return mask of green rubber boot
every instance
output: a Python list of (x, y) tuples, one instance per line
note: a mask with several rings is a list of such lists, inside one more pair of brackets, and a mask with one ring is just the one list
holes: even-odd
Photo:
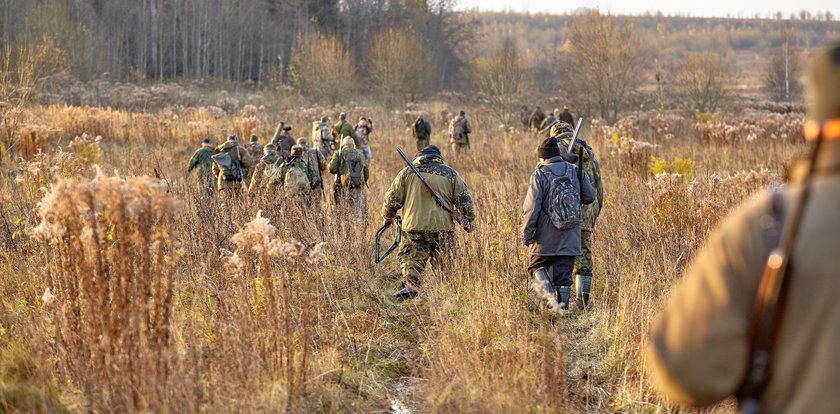
[(588, 307), (590, 292), (592, 276), (590, 275), (585, 275), (575, 274), (576, 298), (576, 303), (578, 308), (582, 310), (588, 310)]

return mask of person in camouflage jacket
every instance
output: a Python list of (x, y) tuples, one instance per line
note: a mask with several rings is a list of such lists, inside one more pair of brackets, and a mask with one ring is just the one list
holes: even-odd
[(256, 164), (253, 172), (251, 175), (251, 181), (249, 187), (249, 193), (255, 193), (260, 191), (267, 183), (270, 178), (270, 175), (279, 163), (280, 157), (276, 150), (275, 144), (266, 144), (263, 149), (264, 154)]
[[(592, 235), (604, 201), (604, 187), (601, 176), (600, 165), (592, 148), (583, 140), (578, 138), (575, 142), (572, 152), (578, 156), (579, 169), (586, 173), (592, 186), (596, 191), (596, 199), (593, 203), (583, 206), (583, 223), (581, 229), (581, 255), (576, 258), (574, 271), (576, 291), (576, 300), (578, 307), (583, 309), (587, 308), (594, 265), (592, 255)], [(551, 129), (551, 135), (557, 138), (562, 151), (566, 151), (573, 135), (573, 126), (564, 122), (557, 122)]]
[[(382, 213), (386, 223), (396, 221), (397, 214), (401, 211), (403, 237), (399, 252), (401, 271), (404, 278), (405, 289), (393, 294), (397, 300), (405, 300), (416, 296), (421, 285), (421, 275), (430, 259), (434, 264), (439, 264), (455, 246), (453, 217), (441, 207), (408, 166), (398, 173), (385, 196)], [(475, 219), (475, 209), (469, 190), (460, 175), (452, 168), (444, 164), (440, 151), (436, 146), (430, 145), (416, 154), (413, 163), (425, 180), (451, 205), (458, 209), (471, 224)]]
[(197, 169), (198, 173), (199, 183), (211, 194), (215, 191), (214, 186), (213, 164), (212, 157), (214, 150), (210, 139), (203, 139), (200, 149), (196, 150), (189, 161), (187, 171), (190, 172)]

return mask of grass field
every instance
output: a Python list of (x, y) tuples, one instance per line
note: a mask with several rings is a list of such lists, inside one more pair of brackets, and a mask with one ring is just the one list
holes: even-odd
[[(674, 410), (651, 387), (640, 352), (647, 325), (714, 223), (753, 192), (782, 181), (785, 168), (806, 146), (781, 131), (797, 131), (796, 117), (750, 111), (696, 126), (694, 120), (678, 114), (636, 116), (611, 127), (596, 123), (583, 133), (601, 161), (607, 198), (594, 235), (595, 269), (592, 311), (551, 315), (528, 289), (527, 253), (520, 236), (521, 204), (536, 159), (534, 151), (539, 139), (529, 133), (502, 131), (479, 110), (467, 110), (475, 128), (471, 156), (445, 160), (462, 174), (476, 202), (478, 231), (458, 234), (455, 261), (447, 268), (426, 273), (423, 296), (404, 304), (392, 301), (389, 294), (400, 286), (396, 256), (374, 266), (372, 243), (385, 191), (402, 164), (394, 147), (413, 153), (414, 144), (406, 129), (414, 113), (393, 113), (371, 108), (348, 108), (350, 119), (371, 115), (375, 122), (367, 223), (356, 223), (332, 209), (302, 214), (274, 194), (238, 199), (205, 196), (185, 164), (201, 139), (211, 136), (216, 144), (230, 133), (269, 135), (280, 118), (295, 126), (294, 136), (308, 136), (312, 120), (339, 112), (337, 108), (306, 108), (270, 114), (256, 106), (227, 112), (218, 108), (184, 108), (150, 114), (78, 107), (51, 106), (33, 109), (22, 134), (36, 134), (17, 148), (27, 161), (4, 159), (0, 188), (0, 412), (197, 412), (608, 412), (650, 412)], [(445, 147), (441, 102), (424, 108), (433, 115), (433, 143)], [(156, 168), (167, 182), (151, 178)], [(45, 154), (32, 156), (40, 145)]]

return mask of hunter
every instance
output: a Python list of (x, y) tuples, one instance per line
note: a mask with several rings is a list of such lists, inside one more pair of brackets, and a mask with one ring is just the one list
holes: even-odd
[[(811, 63), (805, 81), (808, 111), (804, 134), (812, 149), (811, 157), (792, 166), (788, 173), (788, 184), (775, 190), (764, 191), (732, 210), (709, 236), (705, 246), (697, 254), (651, 327), (648, 341), (644, 341), (649, 369), (656, 385), (671, 400), (685, 407), (708, 407), (734, 395), (739, 399), (741, 412), (756, 413), (836, 413), (840, 404), (837, 385), (840, 381), (840, 282), (838, 278), (840, 235), (840, 101), (840, 44), (818, 53)], [(756, 304), (776, 305), (778, 319), (765, 312), (772, 308)], [(780, 276), (781, 284), (764, 278), (764, 274)], [(756, 337), (757, 330), (771, 334)], [(778, 301), (771, 294), (779, 292)]]
[(416, 141), (417, 152), (430, 145), (430, 138), (432, 130), (430, 122), (426, 119), (423, 114), (420, 114), (412, 125), (412, 134)]
[(206, 189), (209, 194), (211, 194), (215, 191), (213, 182), (214, 180), (212, 155), (215, 153), (210, 139), (208, 138), (202, 141), (200, 148), (195, 151), (189, 161), (187, 171), (189, 173), (196, 169), (198, 170), (198, 179), (202, 188)]
[(371, 119), (362, 116), (354, 128), (356, 133), (359, 138), (360, 147), (358, 148), (365, 157), (368, 164), (373, 158), (369, 140), (371, 132), (373, 131), (373, 123)]
[(310, 137), (313, 147), (319, 151), (324, 158), (331, 158), (333, 153), (333, 138), (328, 125), (329, 117), (323, 116), (320, 121), (313, 121), (313, 126)]
[(351, 211), (356, 222), (361, 223), (366, 222), (365, 205), (365, 187), (369, 178), (369, 169), (364, 157), (356, 148), (352, 137), (345, 137), (342, 141), (341, 148), (333, 156), (329, 163), (329, 172), (338, 176), (334, 188), (335, 204)]
[(264, 154), (255, 165), (254, 171), (251, 175), (251, 181), (249, 187), (249, 193), (257, 193), (268, 184), (273, 176), (282, 160), (277, 152), (274, 144), (266, 144), (263, 149)]
[(288, 125), (281, 125), (273, 138), (272, 142), (275, 146), (278, 153), (283, 160), (287, 159), (291, 154), (291, 149), (296, 143), (296, 142), (289, 132), (292, 130), (292, 126)]
[(578, 156), (561, 152), (556, 139), (552, 137), (544, 140), (538, 148), (537, 153), (540, 160), (536, 170), (532, 173), (528, 190), (523, 203), (523, 221), (522, 228), (524, 243), (530, 250), (531, 258), (528, 271), (542, 288), (549, 307), (554, 308), (559, 306), (559, 310), (568, 310), (571, 292), (572, 274), (575, 258), (581, 254), (581, 242), (582, 204), (592, 203), (597, 197), (585, 171), (580, 173), (575, 165)]
[[(400, 264), (404, 287), (393, 295), (397, 300), (402, 301), (415, 297), (419, 292), (422, 282), (421, 276), (429, 261), (437, 265), (450, 254), (455, 245), (453, 216), (438, 205), (434, 198), (410, 168), (406, 167), (398, 173), (386, 194), (382, 212), (386, 224), (394, 221), (399, 210), (402, 214), (402, 228), (403, 236), (399, 252)], [(455, 207), (464, 217), (470, 230), (474, 227), (475, 211), (471, 195), (461, 176), (452, 168), (446, 165), (438, 147), (431, 145), (416, 153), (413, 164), (430, 186), (435, 189), (450, 205)]]
[(529, 119), (529, 126), (530, 130), (539, 131), (541, 123), (545, 120), (546, 116), (541, 107), (537, 106), (535, 110), (531, 115)]
[(323, 191), (323, 178), (327, 171), (327, 164), (326, 159), (322, 153), (316, 148), (310, 148), (308, 141), (304, 136), (297, 139), (297, 144), (304, 148), (304, 153), (302, 157), (309, 167), (312, 177), (310, 200), (310, 205), (315, 208), (320, 209), (322, 205)]
[(466, 151), (470, 148), (470, 140), (469, 135), (472, 131), (470, 122), (465, 115), (465, 111), (461, 110), (458, 116), (455, 117), (450, 121), (448, 130), (449, 134), (451, 147), (456, 157), (461, 154), (461, 150)]
[(237, 136), (231, 135), (225, 143), (221, 144), (215, 148), (215, 153), (212, 157), (215, 162), (213, 167), (217, 177), (217, 190), (238, 193), (243, 189), (245, 180), (249, 177), (249, 171), (253, 168), (254, 163), (244, 146), (238, 145)]
[(350, 137), (354, 140), (354, 145), (357, 149), (361, 146), (361, 142), (353, 127), (346, 119), (347, 116), (345, 112), (339, 113), (339, 122), (334, 125), (330, 131), (333, 137), (333, 149), (338, 152), (343, 142), (343, 137)]
[[(576, 304), (578, 308), (584, 310), (588, 308), (594, 265), (592, 250), (592, 235), (604, 201), (604, 187), (601, 176), (600, 165), (592, 148), (583, 139), (577, 138), (571, 152), (577, 156), (577, 163), (578, 171), (585, 173), (596, 193), (596, 199), (591, 203), (583, 206), (583, 222), (581, 226), (581, 254), (576, 257), (574, 265), (574, 280), (576, 295)], [(566, 152), (573, 136), (573, 129), (571, 125), (559, 120), (551, 129), (551, 136), (557, 139), (562, 152)]]

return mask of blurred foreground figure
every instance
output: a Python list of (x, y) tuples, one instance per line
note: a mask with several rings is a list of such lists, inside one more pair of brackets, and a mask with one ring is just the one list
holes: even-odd
[(650, 368), (658, 387), (672, 400), (686, 406), (708, 406), (731, 396), (738, 396), (742, 411), (750, 413), (831, 413), (840, 411), (840, 279), (840, 213), (840, 46), (819, 53), (812, 63), (807, 84), (810, 122), (805, 127), (805, 136), (816, 143), (811, 160), (795, 166), (790, 173), (789, 186), (776, 192), (765, 192), (736, 208), (711, 235), (652, 327), (646, 349)]
[[(578, 137), (575, 142), (571, 152), (577, 156), (577, 162), (578, 174), (582, 176), (584, 171), (596, 193), (596, 198), (592, 203), (584, 205), (582, 209), (583, 217), (581, 228), (581, 254), (575, 258), (574, 269), (576, 297), (576, 304), (579, 309), (588, 309), (591, 284), (594, 265), (592, 251), (592, 235), (604, 200), (604, 188), (601, 176), (600, 165), (595, 157), (594, 150), (583, 140)], [(557, 121), (551, 129), (551, 136), (557, 139), (562, 152), (567, 150), (573, 136), (573, 126), (562, 121)]]
[[(409, 166), (398, 173), (386, 194), (382, 212), (386, 223), (393, 222), (397, 216), (397, 212), (401, 210), (403, 236), (399, 251), (401, 270), (404, 280), (404, 288), (393, 295), (399, 301), (416, 297), (422, 282), (420, 277), (430, 259), (434, 264), (440, 264), (455, 245), (453, 215), (442, 208)], [(453, 169), (445, 164), (439, 149), (433, 145), (425, 148), (417, 153), (412, 163), (424, 179), (448, 204), (462, 213), (469, 231), (474, 227), (475, 212), (471, 195), (460, 175)]]
[[(592, 203), (595, 199), (595, 193), (585, 172), (579, 173), (576, 165), (577, 155), (561, 153), (557, 140), (553, 137), (544, 140), (538, 148), (537, 152), (540, 162), (530, 178), (530, 183), (523, 205), (523, 221), (522, 228), (524, 244), (530, 248), (531, 260), (528, 270), (538, 285), (550, 308), (568, 309), (572, 282), (571, 276), (576, 256), (581, 255), (581, 225), (583, 221), (582, 204)], [(552, 277), (548, 276), (551, 267)]]
[(349, 210), (355, 223), (364, 223), (366, 219), (365, 209), (365, 187), (369, 178), (369, 170), (363, 154), (357, 150), (353, 138), (348, 136), (342, 140), (341, 148), (335, 153), (329, 164), (329, 172), (337, 176), (334, 188), (335, 205)]

